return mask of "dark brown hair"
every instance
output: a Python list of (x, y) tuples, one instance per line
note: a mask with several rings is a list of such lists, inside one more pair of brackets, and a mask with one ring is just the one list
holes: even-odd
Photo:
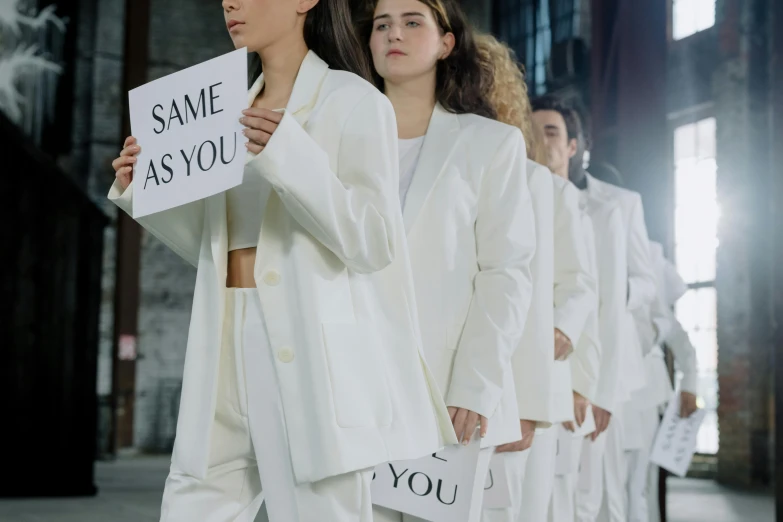
[[(447, 110), (454, 113), (472, 113), (495, 119), (495, 111), (487, 97), (494, 73), (492, 62), (479, 52), (473, 28), (456, 0), (417, 0), (430, 8), (440, 29), (444, 33), (451, 32), (455, 38), (455, 46), (448, 57), (438, 62), (436, 76), (436, 100)], [(372, 65), (372, 59), (369, 44), (374, 27), (374, 11), (378, 0), (355, 0), (355, 14), (357, 29), (367, 61)], [(372, 77), (375, 84), (380, 90), (384, 90), (384, 81), (373, 68)]]
[(577, 111), (567, 106), (556, 97), (551, 95), (545, 95), (532, 100), (532, 108), (533, 112), (541, 111), (545, 110), (557, 112), (562, 116), (565, 122), (569, 141), (575, 139), (579, 141), (584, 139), (583, 130), (581, 120)]
[[(307, 47), (327, 63), (331, 69), (347, 71), (356, 74), (366, 80), (371, 81), (371, 68), (366, 53), (362, 52), (360, 42), (354, 30), (352, 23), (348, 0), (320, 0), (306, 15), (304, 30), (304, 39)], [(249, 60), (249, 79), (251, 87), (262, 71), (262, 66), (259, 56), (255, 53), (251, 53)]]

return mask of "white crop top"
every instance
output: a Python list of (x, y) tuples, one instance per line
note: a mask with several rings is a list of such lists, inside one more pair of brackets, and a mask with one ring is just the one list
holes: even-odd
[(272, 188), (268, 181), (262, 178), (257, 173), (251, 173), (250, 176), (245, 175), (241, 184), (228, 190), (226, 194), (227, 223), (228, 237), (228, 250), (231, 251), (244, 248), (257, 247), (260, 235), (262, 219), (268, 198)]
[[(249, 177), (246, 170), (241, 184), (226, 191), (226, 200), (228, 243), (228, 251), (257, 247), (260, 235), (262, 221), (267, 201), (272, 189), (271, 184), (256, 173), (251, 173)], [(283, 112), (284, 109), (278, 109), (274, 112)]]

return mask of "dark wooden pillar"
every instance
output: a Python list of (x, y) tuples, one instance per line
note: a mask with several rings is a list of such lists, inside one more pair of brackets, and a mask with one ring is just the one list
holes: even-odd
[[(774, 381), (775, 385), (774, 396), (774, 414), (772, 439), (775, 443), (774, 481), (776, 504), (776, 522), (783, 522), (783, 438), (777, 432), (777, 427), (783, 425), (783, 265), (778, 262), (773, 264), (775, 271), (773, 277), (773, 319), (775, 327), (773, 335)], [(770, 95), (772, 127), (771, 145), (783, 143), (783, 33), (780, 29), (783, 25), (783, 1), (771, 2), (770, 30), (771, 48), (770, 73)], [(783, 212), (779, 204), (783, 199), (783, 147), (775, 146), (771, 148), (770, 161), (770, 169), (772, 180), (773, 201), (779, 202), (769, 207), (772, 213), (771, 223), (781, 223)], [(778, 226), (773, 228), (773, 259), (779, 260), (783, 259), (783, 229)]]
[(667, 2), (642, 2), (630, 0), (619, 1), (616, 23), (617, 27), (617, 167), (624, 177), (628, 188), (643, 194), (647, 227), (652, 238), (666, 242), (670, 233), (670, 221), (673, 214), (672, 203), (668, 196), (672, 177), (670, 154), (671, 147), (667, 123), (666, 87), (668, 47), (667, 26)]
[[(112, 390), (113, 415), (111, 444), (113, 452), (133, 445), (133, 424), (136, 372), (136, 345), (138, 320), (141, 229), (137, 223), (120, 210), (117, 221), (117, 244), (114, 316), (114, 356)], [(124, 60), (125, 59), (123, 88), (125, 93), (147, 81), (150, 10), (150, 0), (126, 0)], [(126, 100), (122, 119), (123, 138), (130, 135), (130, 118)]]

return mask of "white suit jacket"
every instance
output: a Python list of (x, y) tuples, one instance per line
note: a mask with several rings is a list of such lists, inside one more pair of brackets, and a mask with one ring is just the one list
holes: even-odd
[(631, 396), (625, 390), (621, 376), (622, 370), (622, 351), (629, 349), (629, 337), (635, 337), (635, 333), (628, 327), (629, 315), (626, 308), (628, 281), (626, 256), (627, 252), (627, 237), (620, 207), (616, 201), (594, 196), (587, 191), (581, 192), (582, 206), (590, 217), (593, 226), (598, 277), (599, 301), (598, 322), (601, 351), (597, 385), (592, 403), (613, 413)]
[[(264, 177), (273, 187), (262, 222), (254, 274), (271, 346), (279, 356), (275, 361), (296, 481), (310, 482), (392, 460), (418, 458), (456, 441), (445, 405), (424, 361), (418, 329), (414, 292), (398, 198), (397, 133), (392, 105), (373, 86), (350, 73), (332, 70), (311, 51), (302, 63), (284, 117), (262, 154), (248, 156), (244, 174)], [(226, 199), (224, 193), (139, 219), (139, 223), (198, 269), (189, 334), (173, 464), (181, 472), (200, 478), (206, 475), (215, 403), (227, 265)], [(133, 184), (124, 192), (115, 183), (108, 197), (124, 210), (131, 212)], [(249, 91), (248, 104), (252, 103), (263, 84), (262, 76)]]
[(569, 360), (571, 369), (572, 389), (593, 402), (596, 393), (602, 352), (600, 340), (599, 319), (600, 304), (598, 290), (599, 271), (595, 246), (595, 234), (592, 220), (588, 214), (584, 199), (580, 197), (581, 230), (588, 257), (588, 265), (589, 273), (595, 282), (595, 291), (592, 303), (593, 309), (586, 321), (584, 330), (574, 351)]
[(554, 343), (553, 283), (554, 279), (554, 238), (553, 175), (548, 168), (528, 159), (527, 164), (527, 180), (532, 200), (532, 206), (535, 218), (536, 250), (531, 265), (532, 283), (532, 299), (521, 341), (512, 359), (518, 407), (518, 418), (537, 422), (540, 428), (547, 428), (554, 422), (550, 402), (553, 389)]
[(646, 328), (647, 322), (644, 312), (640, 315), (633, 315), (635, 311), (646, 309), (654, 301), (656, 293), (656, 280), (649, 253), (649, 239), (647, 234), (641, 197), (638, 193), (624, 189), (596, 179), (587, 174), (587, 190), (590, 195), (604, 199), (615, 200), (619, 205), (626, 235), (628, 287), (626, 307), (631, 316), (628, 326), (634, 333), (635, 342), (622, 351), (622, 372), (623, 384), (627, 394), (644, 387), (646, 382), (642, 343), (639, 337), (640, 325)]
[(651, 309), (650, 318), (651, 329), (656, 332), (655, 345), (645, 358), (648, 385), (635, 394), (634, 403), (638, 403), (640, 408), (651, 408), (664, 404), (671, 398), (673, 391), (661, 345), (665, 343), (672, 350), (678, 369), (684, 373), (680, 385), (681, 390), (698, 394), (698, 376), (696, 352), (688, 336), (674, 315), (672, 308), (676, 302), (686, 291), (687, 287), (678, 274), (675, 267), (666, 259), (661, 244), (650, 241), (650, 252), (656, 271), (658, 287), (655, 304)]
[[(571, 182), (555, 175), (553, 178), (554, 198), (554, 326), (562, 331), (571, 341), (574, 347), (578, 347), (588, 318), (595, 310), (596, 290), (596, 282), (590, 272), (589, 254), (584, 241), (579, 200), (579, 192)], [(550, 398), (555, 422), (564, 422), (573, 419), (573, 404), (571, 364), (567, 361), (554, 361), (553, 370), (553, 392)]]
[(526, 154), (524, 141), (519, 129), (472, 114), (452, 114), (437, 104), (433, 112), (407, 196), (403, 213), (413, 271), (422, 336), (427, 360), (445, 397), (448, 406), (467, 408), (489, 418), (489, 429), (482, 445), (491, 446), (521, 439), (511, 360), (520, 340), (531, 299), (530, 263), (535, 251), (535, 225), (526, 176)]

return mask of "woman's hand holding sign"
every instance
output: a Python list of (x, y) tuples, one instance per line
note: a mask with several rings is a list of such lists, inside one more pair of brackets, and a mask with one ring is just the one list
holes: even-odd
[(133, 168), (137, 161), (136, 157), (139, 153), (141, 149), (136, 143), (136, 139), (131, 136), (125, 139), (124, 147), (119, 156), (112, 163), (112, 167), (114, 168), (116, 177), (123, 189), (127, 189), (133, 179)]
[(247, 149), (254, 154), (259, 154), (266, 146), (268, 142), (282, 120), (283, 114), (269, 109), (251, 107), (243, 111), (243, 117), (238, 121), (247, 128), (242, 132), (249, 140), (246, 145)]
[(467, 445), (470, 441), (477, 425), (480, 427), (479, 433), (482, 438), (486, 435), (488, 426), (488, 419), (472, 411), (463, 408), (447, 407), (458, 439), (463, 445)]

